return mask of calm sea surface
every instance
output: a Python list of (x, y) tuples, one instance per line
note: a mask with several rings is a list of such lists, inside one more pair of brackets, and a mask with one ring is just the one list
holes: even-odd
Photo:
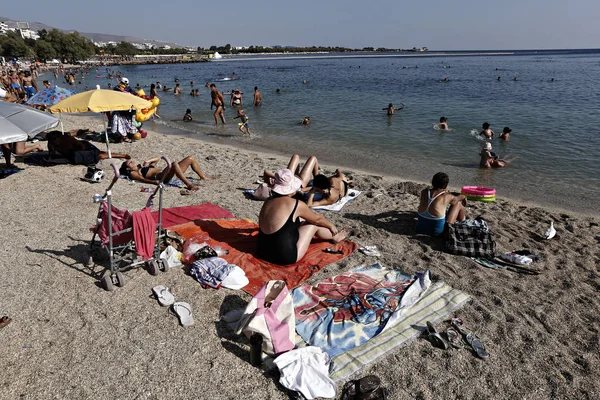
[[(169, 92), (161, 93), (160, 123), (145, 123), (151, 129), (166, 132), (176, 128), (201, 138), (244, 147), (257, 147), (287, 154), (298, 152), (304, 155), (312, 154), (330, 163), (429, 182), (434, 172), (445, 171), (450, 175), (452, 186), (482, 185), (496, 188), (500, 196), (596, 214), (600, 208), (600, 122), (595, 119), (600, 113), (600, 53), (583, 54), (536, 54), (532, 55), (356, 58), (256, 59), (251, 58), (195, 64), (151, 65), (114, 68), (125, 73), (132, 85), (147, 86), (156, 80), (173, 88), (175, 77), (180, 80), (184, 94), (178, 97)], [(245, 109), (254, 135), (249, 139), (240, 136), (233, 108), (226, 109), (227, 126), (214, 128), (209, 91), (203, 84), (208, 81), (216, 83), (219, 90), (226, 92), (238, 87), (244, 94)], [(479, 152), (483, 143), (478, 134), (483, 122), (489, 122), (496, 134), (492, 142), (494, 153), (515, 159), (502, 170), (482, 170), (478, 168)], [(77, 89), (116, 82), (89, 74)], [(398, 107), (402, 101), (407, 107), (390, 118), (382, 109), (390, 102)], [(254, 85), (263, 93), (263, 106), (255, 109), (251, 104)], [(440, 116), (447, 116), (451, 131), (445, 132), (433, 129)], [(508, 143), (497, 138), (505, 125), (513, 128), (511, 139)], [(186, 108), (191, 108), (194, 119), (192, 123), (180, 122)], [(190, 97), (190, 80), (200, 89), (200, 97)], [(311, 126), (298, 125), (304, 116), (310, 116)], [(235, 81), (222, 80), (232, 76), (240, 77)], [(102, 67), (97, 74), (104, 75)]]

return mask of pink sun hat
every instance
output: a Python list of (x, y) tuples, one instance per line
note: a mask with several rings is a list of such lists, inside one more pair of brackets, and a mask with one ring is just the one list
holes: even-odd
[(272, 191), (278, 194), (283, 195), (288, 195), (297, 192), (301, 188), (302, 184), (301, 180), (294, 175), (291, 170), (287, 169), (281, 169), (276, 172), (273, 186)]

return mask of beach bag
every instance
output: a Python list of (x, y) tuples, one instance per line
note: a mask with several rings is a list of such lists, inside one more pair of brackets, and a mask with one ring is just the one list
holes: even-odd
[(270, 355), (277, 355), (293, 349), (295, 337), (295, 317), (292, 297), (284, 281), (272, 280), (267, 282), (253, 298), (247, 306), (236, 328), (236, 334), (244, 333), (248, 339), (255, 333), (263, 336), (262, 351)]
[(483, 258), (494, 258), (496, 250), (496, 245), (492, 234), (489, 230), (486, 222), (482, 219), (459, 222), (454, 224), (448, 224), (446, 237), (445, 250), (452, 254)]

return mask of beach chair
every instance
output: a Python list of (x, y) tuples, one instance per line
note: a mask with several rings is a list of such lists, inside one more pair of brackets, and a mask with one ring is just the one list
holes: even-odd
[[(100, 285), (107, 291), (112, 291), (115, 286), (123, 287), (126, 283), (122, 272), (144, 264), (151, 275), (157, 275), (159, 271), (168, 271), (168, 266), (165, 260), (160, 259), (160, 242), (166, 236), (162, 226), (162, 202), (164, 185), (161, 179), (147, 200), (146, 207), (151, 209), (155, 198), (158, 193), (158, 219), (155, 232), (156, 240), (152, 256), (147, 259), (141, 259), (138, 255), (134, 238), (133, 219), (132, 215), (129, 211), (119, 209), (112, 204), (112, 191), (115, 184), (119, 179), (120, 175), (118, 168), (113, 162), (112, 166), (115, 176), (103, 195), (98, 194), (94, 195), (94, 203), (100, 203), (95, 226), (91, 229), (93, 234), (89, 249), (84, 256), (84, 264), (89, 267), (94, 266), (93, 253), (95, 248), (100, 247), (107, 251), (109, 263), (99, 281)], [(171, 164), (167, 157), (162, 157), (168, 167), (165, 171), (170, 169)]]

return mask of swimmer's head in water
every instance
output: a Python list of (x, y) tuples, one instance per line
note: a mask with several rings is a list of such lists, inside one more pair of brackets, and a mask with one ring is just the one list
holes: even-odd
[(324, 190), (328, 189), (330, 187), (329, 178), (322, 174), (319, 174), (314, 177), (313, 182), (313, 187), (315, 187), (319, 189)]
[(432, 179), (432, 183), (433, 189), (446, 189), (448, 185), (449, 181), (449, 178), (447, 174), (442, 172), (439, 172), (434, 175)]
[(187, 108), (189, 109), (186, 109), (186, 114), (191, 114), (191, 109)]
[(440, 117), (440, 123), (444, 123), (447, 122), (447, 118), (445, 117)]
[(389, 103), (388, 106), (388, 108), (393, 108), (393, 104), (391, 103)]
[(482, 125), (483, 130), (484, 129), (488, 129), (490, 128), (490, 124), (486, 122), (485, 121)]
[(278, 89), (280, 88), (276, 89), (276, 93), (280, 93), (280, 89)]
[(256, 87), (255, 85), (254, 90), (257, 91), (258, 89), (257, 85)]
[(486, 151), (492, 150), (492, 146), (490, 142), (486, 142), (483, 147), (483, 150), (488, 150)]
[(506, 133), (504, 134), (508, 133), (513, 132), (511, 131), (513, 130), (508, 127), (504, 127), (503, 129), (503, 133)]

